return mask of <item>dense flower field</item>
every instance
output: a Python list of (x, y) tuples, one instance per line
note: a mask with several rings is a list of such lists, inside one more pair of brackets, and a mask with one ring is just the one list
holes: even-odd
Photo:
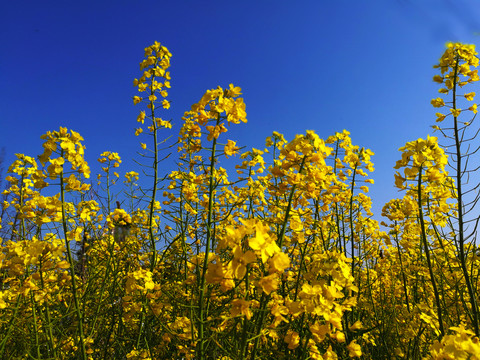
[[(471, 181), (478, 165), (475, 92), (469, 90), (479, 79), (474, 45), (449, 44), (438, 65), (439, 96), (430, 102), (439, 110), (434, 128), (448, 143), (450, 151), (434, 137), (414, 140), (401, 148), (394, 182), (404, 197), (392, 200), (383, 207), (383, 227), (372, 216), (368, 185), (373, 183), (372, 150), (352, 144), (347, 130), (322, 139), (311, 130), (289, 141), (275, 131), (259, 149), (241, 152), (241, 146), (227, 137), (229, 128), (247, 123), (245, 105), (238, 86), (208, 90), (183, 116), (177, 142), (170, 142), (172, 124), (158, 116), (171, 105), (168, 100), (170, 52), (157, 42), (146, 48), (140, 78), (133, 81), (139, 92), (132, 100), (140, 108), (135, 134), (150, 141), (141, 144), (149, 188), (138, 187), (139, 173), (130, 171), (119, 181), (120, 156), (112, 151), (101, 154), (102, 172), (92, 184), (81, 135), (65, 128), (43, 134), (43, 153), (36, 157), (19, 154), (8, 171), (2, 215), (0, 262), (0, 359), (392, 359), (480, 359), (478, 294), (480, 283), (480, 250), (476, 244), (478, 185)], [(161, 171), (161, 160), (175, 155), (177, 168), (165, 176)], [(234, 156), (239, 160), (235, 175), (228, 174), (224, 167)], [(122, 185), (125, 195), (116, 197)]]

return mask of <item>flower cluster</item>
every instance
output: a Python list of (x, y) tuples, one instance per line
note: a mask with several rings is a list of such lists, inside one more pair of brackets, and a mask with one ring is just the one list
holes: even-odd
[[(140, 67), (143, 75), (133, 82), (139, 92), (132, 101), (144, 107), (137, 118), (136, 136), (146, 132), (154, 139), (148, 150), (153, 163), (147, 170), (125, 172), (125, 191), (119, 189), (121, 155), (105, 150), (98, 159), (101, 169), (95, 190), (83, 181), (90, 176), (80, 134), (63, 128), (42, 135), (44, 152), (37, 159), (18, 153), (8, 172), (2, 216), (0, 270), (0, 358), (163, 359), (348, 359), (422, 359), (479, 358), (478, 290), (480, 286), (480, 248), (463, 237), (462, 168), (453, 180), (446, 168), (455, 165), (435, 136), (411, 141), (401, 148), (401, 158), (396, 164), (395, 184), (404, 196), (390, 201), (383, 207), (383, 229), (373, 217), (372, 202), (368, 195), (374, 169), (371, 150), (353, 144), (349, 131), (337, 132), (324, 140), (312, 129), (289, 140), (276, 131), (266, 139), (264, 147), (245, 151), (225, 134), (231, 126), (247, 123), (246, 107), (239, 86), (209, 90), (184, 115), (176, 144), (161, 148), (160, 130), (173, 124), (155, 116), (158, 108), (168, 109), (170, 51), (157, 42), (146, 48)], [(460, 116), (458, 88), (478, 80), (476, 50), (470, 45), (449, 44), (437, 67), (442, 72), (433, 79), (444, 86), (439, 93), (452, 96), (451, 102), (442, 97), (432, 100), (433, 107), (449, 107), (454, 122), (452, 140), (465, 144), (456, 120)], [(174, 169), (162, 177), (159, 162), (172, 154), (162, 154), (175, 145), (178, 151)], [(460, 100), (473, 101), (476, 93), (467, 91)], [(151, 187), (139, 186), (145, 181), (141, 173), (150, 175)], [(471, 152), (457, 156), (457, 165)], [(465, 205), (476, 210), (477, 199)], [(437, 121), (444, 121), (448, 115), (437, 114)]]

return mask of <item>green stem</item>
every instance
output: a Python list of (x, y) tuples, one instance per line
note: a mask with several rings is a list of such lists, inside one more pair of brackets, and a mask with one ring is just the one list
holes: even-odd
[(15, 326), (17, 318), (19, 307), (20, 305), (21, 295), (18, 295), (17, 298), (16, 302), (13, 316), (11, 317), (7, 332), (2, 340), (0, 344), (0, 358), (4, 358), (5, 351), (5, 347), (10, 336), (13, 331), (13, 329)]
[[(70, 266), (69, 268), (71, 279), (72, 288), (72, 292), (76, 314), (77, 317), (80, 342), (81, 355), (83, 360), (87, 360), (87, 356), (85, 346), (84, 334), (83, 329), (83, 318), (81, 313), (77, 291), (77, 287), (75, 278), (74, 263), (73, 258), (71, 252), (70, 243), (68, 239), (68, 234), (66, 214), (65, 203), (65, 192), (64, 185), (63, 168), (60, 174), (60, 197), (61, 203), (62, 221), (62, 225), (65, 239), (66, 251), (68, 262)], [(61, 155), (63, 158), (63, 150)]]
[(355, 250), (354, 241), (354, 236), (353, 215), (353, 207), (354, 191), (356, 172), (358, 164), (355, 164), (355, 166), (353, 170), (353, 173), (351, 185), (351, 195), (349, 201), (349, 219), (350, 231), (351, 253), (352, 262), (351, 265), (351, 270), (352, 276), (354, 279), (355, 265), (355, 261), (354, 248)]
[[(400, 247), (399, 239), (398, 238), (398, 234), (395, 229), (395, 233), (394, 235), (397, 246), (398, 255), (399, 259), (400, 267), (402, 275), (403, 286), (404, 290), (407, 308), (407, 309), (410, 314), (410, 307), (409, 300), (407, 283), (406, 276), (405, 272), (403, 268), (402, 255)], [(394, 224), (396, 227), (396, 220)]]
[[(204, 310), (205, 292), (205, 277), (208, 265), (208, 256), (210, 251), (211, 245), (212, 221), (213, 214), (214, 190), (215, 187), (214, 182), (215, 156), (217, 139), (213, 138), (212, 148), (211, 149), (209, 181), (209, 197), (207, 218), (206, 231), (206, 236), (205, 255), (203, 263), (203, 266), (200, 283), (199, 306), (199, 324), (198, 329), (199, 359), (202, 360), (205, 358), (205, 352), (204, 326), (207, 315)], [(218, 125), (220, 120), (219, 116), (215, 124)]]
[[(281, 250), (283, 243), (283, 242), (290, 213), (293, 199), (295, 192), (296, 188), (296, 184), (294, 184), (291, 190), (289, 195), (287, 207), (284, 221), (283, 222), (281, 231), (278, 237), (278, 245)], [(303, 156), (301, 164), (298, 172), (301, 174), (306, 160), (306, 156)]]
[[(45, 314), (47, 322), (48, 337), (49, 343), (53, 353), (53, 357), (56, 359), (57, 357), (53, 334), (51, 316), (48, 303), (46, 299), (45, 302)], [(42, 268), (42, 261), (40, 261), (39, 267), (40, 271), (39, 271), (42, 290), (46, 289), (45, 288)]]
[[(111, 260), (113, 256), (113, 243), (112, 246), (109, 246), (110, 250), (110, 254), (107, 261), (105, 274), (102, 280), (102, 282), (99, 295), (97, 298), (97, 305), (93, 318), (91, 327), (90, 336), (93, 336), (93, 334), (95, 330), (97, 321), (98, 321), (98, 316), (100, 312), (100, 309), (102, 305), (103, 297), (105, 293), (105, 289), (107, 281), (109, 278), (110, 273), (111, 269)], [(114, 276), (113, 282), (115, 285), (116, 281), (117, 273), (115, 273)]]
[[(158, 167), (159, 161), (158, 138), (158, 129), (155, 117), (154, 106), (155, 106), (153, 101), (150, 101), (151, 116), (152, 122), (153, 133), (154, 151), (154, 167), (153, 181), (152, 196), (150, 204), (148, 223), (148, 226), (151, 250), (152, 254), (150, 262), (150, 271), (154, 272), (153, 271), (156, 265), (156, 247), (154, 234), (153, 229), (154, 213), (155, 207), (155, 203), (158, 187)], [(153, 85), (155, 78), (154, 74), (152, 74), (152, 80), (151, 84), (150, 89), (151, 96), (155, 96), (155, 91)]]
[(426, 231), (425, 224), (423, 216), (422, 199), (421, 183), (422, 175), (422, 167), (420, 167), (419, 171), (417, 187), (418, 203), (418, 207), (419, 217), (421, 228), (421, 236), (424, 248), (428, 266), (431, 282), (433, 287), (436, 305), (441, 336), (442, 338), (445, 334), (443, 323), (441, 308), (439, 293), (436, 284), (434, 276), (433, 268), (430, 256), (430, 253), (426, 236)]
[(31, 290), (30, 295), (30, 296), (32, 311), (34, 329), (35, 349), (37, 358), (40, 359), (41, 357), (39, 342), (39, 336), (38, 338), (39, 331), (37, 322), (38, 322), (36, 310), (36, 304), (34, 298), (33, 292)]
[[(157, 259), (157, 255), (155, 239), (155, 235), (153, 229), (154, 215), (156, 198), (158, 187), (158, 171), (159, 158), (158, 141), (158, 129), (154, 111), (155, 105), (153, 100), (150, 100), (151, 117), (154, 148), (154, 157), (153, 170), (154, 168), (152, 194), (149, 208), (148, 221), (148, 228), (150, 243), (150, 250), (151, 254), (150, 263), (150, 270), (152, 274), (156, 266)], [(136, 346), (139, 347), (146, 315), (145, 311), (146, 305), (145, 303), (146, 299), (145, 297), (142, 303), (142, 309), (139, 332), (137, 337)], [(150, 93), (151, 96), (155, 96), (155, 89), (153, 85), (155, 81), (155, 75), (152, 71)]]
[[(463, 193), (462, 188), (462, 165), (461, 142), (459, 134), (458, 123), (457, 116), (454, 116), (454, 129), (455, 143), (456, 169), (457, 199), (458, 227), (458, 237), (459, 259), (470, 299), (473, 324), (476, 337), (480, 336), (478, 307), (475, 294), (466, 264), (465, 250), (464, 225)], [(454, 72), (453, 103), (453, 109), (457, 110), (456, 103), (456, 89), (458, 78), (458, 74), (459, 58), (457, 57)]]

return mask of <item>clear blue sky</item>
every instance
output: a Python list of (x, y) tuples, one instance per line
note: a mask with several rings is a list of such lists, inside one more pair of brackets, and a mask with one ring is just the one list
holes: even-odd
[(139, 109), (133, 106), (132, 97), (136, 92), (131, 80), (140, 75), (138, 63), (142, 60), (143, 49), (157, 39), (172, 52), (172, 87), (169, 98), (173, 107), (161, 115), (179, 125), (181, 116), (206, 90), (231, 83), (242, 87), (247, 108), (248, 124), (240, 126), (228, 133), (230, 138), (247, 147), (263, 148), (265, 138), (274, 131), (283, 132), (288, 139), (311, 128), (324, 138), (344, 129), (350, 131), (354, 144), (373, 149), (376, 170), (372, 177), (377, 181), (370, 191), (377, 214), (386, 201), (399, 195), (393, 187), (393, 167), (400, 154), (398, 150), (404, 143), (427, 135), (435, 119), (430, 99), (437, 96), (438, 86), (431, 80), (435, 72), (432, 67), (441, 55), (447, 41), (478, 43), (480, 39), (480, 4), (475, 1), (446, 0), (296, 1), (269, 0), (217, 1), (17, 1), (2, 2), (0, 14), (1, 47), (0, 52), (0, 146), (5, 148), (9, 164), (16, 152), (34, 156), (42, 152), (40, 134), (64, 126), (77, 131), (85, 138), (87, 159), (96, 173), (96, 157), (105, 150), (119, 152), (125, 162), (120, 171), (139, 170), (131, 160), (139, 148), (139, 140), (133, 134)]

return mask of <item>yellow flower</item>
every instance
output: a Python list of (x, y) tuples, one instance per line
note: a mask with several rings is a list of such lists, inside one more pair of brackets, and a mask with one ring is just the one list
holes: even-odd
[(125, 174), (125, 178), (126, 178), (128, 182), (131, 182), (139, 179), (139, 175), (138, 173), (134, 171), (130, 171)]
[(320, 342), (324, 340), (326, 335), (330, 330), (330, 325), (326, 324), (321, 325), (317, 322), (312, 325), (311, 324), (309, 328), (312, 333), (313, 338), (318, 342)]
[(269, 257), (276, 253), (280, 251), (280, 249), (272, 237), (268, 233), (269, 228), (261, 223), (257, 223), (255, 227), (256, 227), (256, 233), (254, 237), (249, 239), (249, 246), (255, 251), (260, 254), (263, 263), (265, 263)]
[(227, 276), (227, 271), (226, 273), (225, 269), (221, 263), (209, 263), (206, 274), (205, 278), (207, 282), (212, 284), (219, 283)]
[(350, 332), (351, 331), (354, 331), (358, 329), (361, 329), (363, 326), (361, 322), (362, 321), (357, 321), (349, 327)]
[(233, 273), (236, 279), (243, 279), (246, 273), (246, 265), (255, 261), (256, 257), (254, 253), (250, 250), (244, 253), (240, 246), (235, 246), (233, 251), (234, 253), (234, 258), (231, 263)]
[(161, 119), (162, 118), (155, 118), (157, 126), (159, 127), (166, 128), (172, 128), (172, 125), (170, 121)]
[(282, 315), (287, 315), (289, 312), (287, 307), (278, 303), (277, 303), (271, 308), (270, 312), (275, 318), (273, 326), (274, 328), (278, 326), (282, 321), (288, 323), (289, 321)]
[(258, 283), (258, 284), (267, 295), (269, 295), (272, 291), (276, 291), (278, 287), (278, 281), (277, 274), (273, 274), (269, 275), (262, 278)]
[(225, 90), (225, 96), (228, 97), (236, 97), (242, 94), (241, 92), (241, 88), (240, 87), (236, 87), (232, 84), (230, 84), (229, 87), (229, 89)]
[(476, 94), (475, 92), (469, 92), (471, 93), (464, 94), (464, 96), (467, 100), (472, 101), (474, 98)]
[(207, 131), (209, 131), (209, 135), (207, 136), (207, 140), (210, 141), (214, 140), (213, 139), (213, 138), (217, 139), (221, 133), (226, 132), (227, 130), (224, 126), (223, 122), (222, 124), (214, 126), (206, 126)]
[(230, 156), (234, 155), (237, 153), (238, 153), (239, 148), (236, 146), (236, 142), (231, 140), (228, 140), (227, 143), (224, 148), (224, 153), (227, 158)]
[(445, 104), (443, 99), (441, 98), (435, 98), (437, 99), (433, 99), (432, 98), (431, 103), (433, 106), (438, 108), (444, 106)]
[(145, 111), (141, 111), (137, 118), (137, 122), (142, 123), (143, 125), (146, 116)]
[(298, 232), (302, 230), (303, 228), (303, 226), (302, 221), (298, 215), (294, 215), (296, 216), (292, 216), (290, 222), (290, 228), (294, 231)]
[(356, 343), (356, 340), (353, 340), (347, 347), (347, 348), (349, 351), (349, 356), (352, 357), (360, 357), (362, 354), (361, 348), (359, 344)]
[(288, 330), (287, 334), (284, 339), (284, 342), (288, 343), (288, 348), (292, 350), (298, 347), (299, 345), (300, 338), (298, 333), (294, 331), (290, 330)]
[(269, 261), (270, 269), (269, 267), (269, 272), (271, 273), (278, 272), (282, 272), (287, 268), (290, 266), (290, 259), (287, 254), (286, 254), (282, 252), (277, 252)]
[(437, 113), (435, 114), (437, 117), (436, 122), (440, 122), (444, 120), (446, 116), (447, 115), (445, 115), (441, 113)]
[(453, 115), (454, 117), (458, 117), (460, 115), (461, 111), (461, 109), (450, 109), (450, 111)]
[(252, 310), (251, 312), (250, 305), (251, 301), (247, 301), (242, 299), (235, 299), (231, 302), (231, 306), (230, 315), (233, 317), (240, 315), (244, 315), (249, 321), (253, 315)]
[(5, 302), (3, 298), (4, 298), (4, 291), (0, 291), (0, 309), (5, 309), (7, 307), (7, 303)]

